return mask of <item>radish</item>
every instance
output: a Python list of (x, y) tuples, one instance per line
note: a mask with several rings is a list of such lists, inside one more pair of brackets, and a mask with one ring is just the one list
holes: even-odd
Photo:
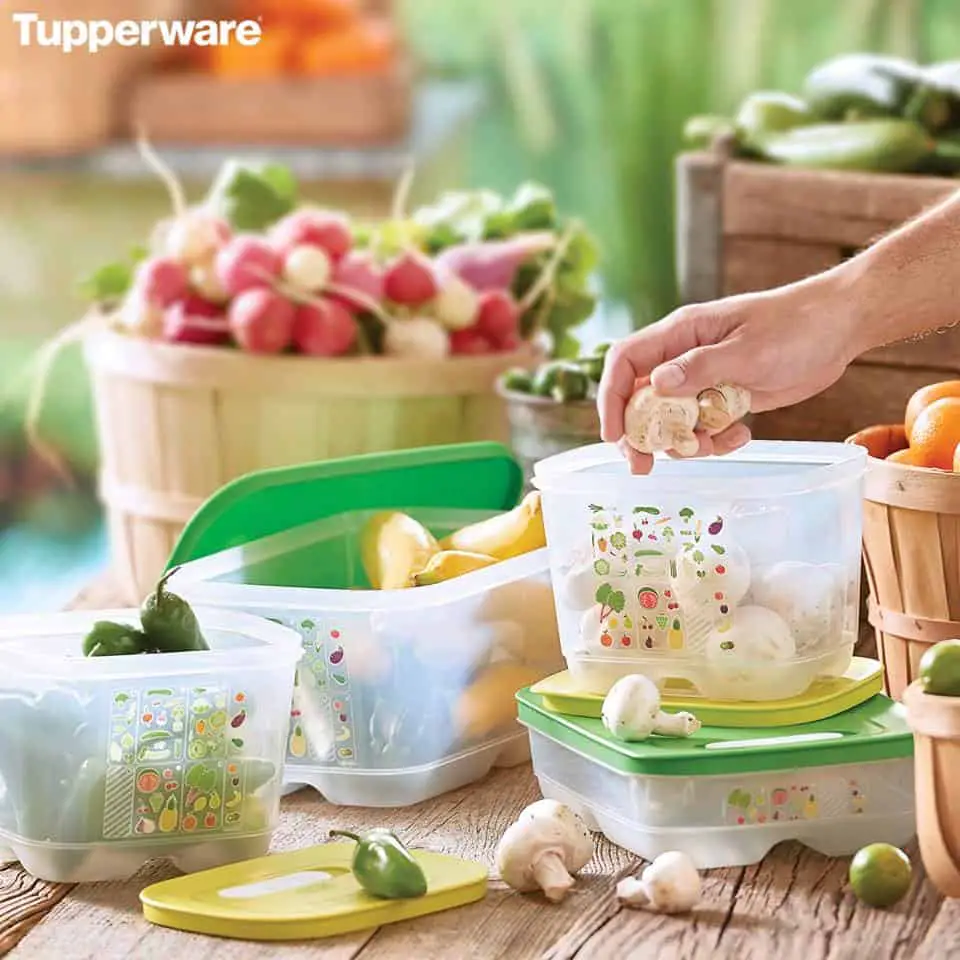
[(321, 298), (317, 302), (301, 305), (297, 308), (293, 329), (293, 343), (298, 352), (315, 356), (334, 357), (347, 353), (357, 341), (357, 324), (354, 318), (343, 305), (327, 298)]
[(241, 234), (236, 236), (217, 253), (215, 264), (217, 279), (230, 297), (234, 297), (249, 289), (266, 286), (281, 274), (282, 262), (280, 255), (262, 238), (249, 234)]
[(422, 317), (415, 317), (409, 319), (391, 322), (387, 327), (384, 337), (383, 348), (385, 354), (398, 357), (433, 360), (446, 358), (450, 351), (450, 338), (444, 329), (434, 320)]
[(262, 354), (273, 354), (281, 352), (291, 344), (296, 310), (292, 303), (268, 287), (258, 287), (246, 290), (234, 299), (229, 306), (228, 314), (230, 329), (239, 346), (247, 352)]
[[(353, 250), (333, 265), (332, 285), (337, 288), (332, 297), (351, 309), (366, 310), (362, 299), (379, 305), (384, 296), (384, 286), (383, 271), (369, 252)], [(355, 299), (350, 297), (350, 291), (355, 291), (361, 298)]]
[(134, 289), (126, 298), (115, 316), (116, 325), (124, 332), (136, 336), (154, 339), (161, 336), (164, 324), (163, 309), (145, 298), (142, 293)]
[(483, 355), (493, 352), (492, 344), (482, 335), (476, 327), (473, 327), (453, 332), (450, 337), (452, 353), (456, 355)]
[(386, 272), (384, 279), (384, 293), (387, 299), (397, 304), (415, 307), (423, 305), (433, 299), (438, 294), (438, 286), (432, 263), (425, 256), (412, 252), (406, 252), (395, 259)]
[(447, 248), (437, 257), (437, 268), (453, 272), (477, 291), (484, 291), (496, 289), (505, 290), (512, 287), (520, 266), (534, 257), (551, 250), (557, 243), (552, 233), (526, 233), (503, 241), (487, 241), (480, 243), (467, 243)]
[(301, 290), (310, 293), (318, 292), (325, 287), (331, 277), (331, 260), (321, 247), (305, 245), (294, 246), (285, 256), (283, 266), (283, 276), (288, 283)]
[(143, 261), (138, 267), (133, 285), (146, 301), (162, 309), (188, 295), (188, 279), (186, 270), (178, 263), (168, 258), (156, 257)]
[(476, 292), (456, 274), (448, 273), (441, 276), (439, 282), (439, 291), (434, 301), (433, 310), (436, 317), (445, 328), (452, 331), (463, 330), (474, 325), (477, 319), (480, 300)]
[(274, 246), (283, 253), (287, 253), (296, 247), (303, 245), (318, 247), (324, 251), (332, 261), (336, 262), (348, 253), (352, 245), (352, 237), (348, 219), (341, 214), (316, 208), (301, 208), (278, 221), (270, 230), (269, 237)]
[(190, 271), (190, 285), (193, 291), (203, 299), (216, 304), (225, 304), (231, 298), (219, 280), (214, 261), (205, 264), (193, 266)]
[(195, 295), (191, 295), (167, 308), (163, 321), (163, 339), (172, 343), (186, 343), (206, 345), (218, 345), (227, 343), (230, 338), (230, 328), (224, 310), (219, 306)]
[(512, 295), (504, 290), (490, 290), (480, 294), (476, 325), (479, 332), (496, 347), (500, 347), (504, 342), (517, 335), (520, 321), (520, 307)]
[(222, 219), (206, 211), (200, 210), (190, 210), (169, 222), (164, 239), (164, 248), (168, 255), (180, 262), (191, 266), (205, 264), (229, 241), (231, 234), (230, 226)]

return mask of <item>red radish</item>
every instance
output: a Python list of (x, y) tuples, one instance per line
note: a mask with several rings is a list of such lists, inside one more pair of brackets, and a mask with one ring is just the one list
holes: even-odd
[(281, 274), (282, 262), (280, 255), (262, 238), (249, 234), (241, 234), (236, 236), (218, 252), (215, 263), (217, 279), (230, 297), (234, 297), (247, 290), (266, 286)]
[(438, 287), (433, 265), (427, 258), (419, 254), (409, 252), (401, 255), (389, 266), (384, 277), (384, 293), (387, 299), (397, 304), (416, 307), (424, 304), (433, 299), (438, 293)]
[[(372, 255), (364, 251), (351, 251), (333, 266), (332, 284), (339, 289), (332, 295), (334, 299), (342, 302), (349, 308), (357, 310), (366, 310), (366, 302), (380, 303), (384, 296), (384, 285), (383, 272)], [(360, 299), (352, 299), (346, 291), (355, 291)]]
[(505, 290), (489, 290), (480, 295), (476, 326), (479, 332), (496, 347), (517, 334), (520, 320), (520, 307), (512, 295)]
[(218, 304), (224, 304), (231, 298), (220, 282), (216, 271), (214, 261), (205, 264), (192, 267), (190, 271), (190, 285), (194, 292), (205, 300)]
[(345, 256), (352, 247), (352, 236), (347, 218), (335, 212), (312, 208), (303, 208), (289, 214), (274, 225), (269, 232), (270, 239), (276, 248), (285, 254), (297, 246), (305, 245), (319, 247), (335, 262)]
[(452, 353), (456, 355), (482, 355), (491, 353), (493, 348), (491, 344), (479, 331), (476, 327), (470, 328), (453, 332), (450, 337)]
[(523, 340), (518, 332), (513, 332), (495, 345), (497, 352), (513, 352), (519, 350), (523, 344)]
[(350, 312), (341, 304), (322, 297), (315, 303), (300, 305), (297, 309), (293, 329), (293, 343), (298, 352), (309, 355), (331, 357), (343, 355), (353, 347), (357, 339), (357, 324)]
[(230, 328), (223, 308), (197, 296), (192, 295), (185, 299), (168, 307), (164, 315), (163, 330), (163, 339), (169, 342), (209, 345), (218, 345), (227, 343), (230, 338)]
[(450, 338), (444, 329), (434, 320), (422, 317), (416, 317), (408, 319), (390, 322), (384, 336), (384, 353), (388, 355), (413, 359), (424, 359), (433, 360), (446, 358), (450, 351)]
[(231, 230), (226, 221), (206, 211), (194, 209), (187, 212), (171, 221), (166, 228), (163, 246), (168, 255), (180, 262), (189, 265), (199, 265), (208, 261), (230, 240)]
[(506, 240), (463, 244), (447, 248), (437, 257), (437, 268), (452, 271), (479, 292), (496, 289), (505, 290), (512, 287), (520, 266), (534, 257), (553, 249), (557, 241), (552, 233), (521, 234)]
[(283, 276), (287, 282), (301, 290), (311, 293), (319, 292), (325, 287), (331, 277), (331, 260), (321, 247), (306, 245), (299, 245), (290, 250), (285, 256), (283, 266)]
[(292, 303), (271, 289), (264, 287), (248, 289), (235, 298), (229, 306), (228, 315), (231, 332), (240, 347), (250, 353), (273, 354), (281, 352), (291, 344), (296, 310)]
[(138, 267), (133, 285), (146, 301), (160, 308), (164, 308), (188, 295), (188, 277), (186, 271), (182, 265), (168, 258), (156, 257), (143, 261)]
[(448, 273), (439, 278), (439, 291), (433, 303), (433, 313), (445, 328), (452, 331), (463, 330), (474, 325), (478, 317), (479, 301), (477, 293), (456, 274)]

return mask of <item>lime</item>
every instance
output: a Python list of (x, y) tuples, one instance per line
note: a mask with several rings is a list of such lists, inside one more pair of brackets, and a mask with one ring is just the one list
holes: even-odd
[(505, 372), (501, 379), (502, 386), (508, 390), (525, 393), (529, 393), (532, 388), (533, 379), (530, 372), (521, 368), (515, 368)]
[(948, 640), (933, 645), (923, 655), (920, 662), (920, 677), (922, 686), (925, 692), (930, 694), (950, 696), (960, 696), (960, 640)]
[(861, 901), (873, 907), (884, 908), (894, 905), (905, 895), (910, 886), (912, 871), (909, 859), (903, 851), (887, 843), (876, 843), (866, 846), (857, 852), (850, 865), (849, 880), (854, 893)]

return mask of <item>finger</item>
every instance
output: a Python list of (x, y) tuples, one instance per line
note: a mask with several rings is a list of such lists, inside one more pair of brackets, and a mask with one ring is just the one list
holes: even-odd
[(650, 371), (670, 358), (675, 357), (696, 346), (696, 325), (667, 318), (613, 345), (607, 355), (598, 391), (598, 410), (600, 415), (602, 440), (616, 443), (623, 435), (624, 426), (623, 419), (625, 407), (636, 388), (637, 381), (649, 377)]
[(720, 433), (716, 434), (712, 439), (715, 454), (719, 455), (728, 454), (750, 442), (752, 438), (751, 430), (741, 422), (737, 422)]
[(727, 342), (722, 344), (697, 347), (655, 368), (651, 374), (651, 383), (661, 395), (692, 396), (719, 383), (741, 383), (744, 378), (741, 372), (749, 357), (741, 356), (735, 343)]
[(617, 444), (627, 462), (632, 475), (644, 475), (649, 474), (653, 466), (654, 461), (652, 455), (639, 452), (624, 441), (622, 440)]

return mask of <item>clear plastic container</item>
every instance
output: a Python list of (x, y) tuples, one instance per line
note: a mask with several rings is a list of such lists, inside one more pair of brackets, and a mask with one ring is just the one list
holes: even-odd
[(87, 611), (0, 620), (0, 851), (8, 850), (32, 875), (53, 882), (84, 882), (126, 879), (151, 859), (168, 858), (187, 872), (266, 854), (277, 821), (288, 710), (300, 647), (296, 633), (254, 617), (197, 608), (196, 612), (210, 651), (88, 659), (82, 656), (81, 641), (96, 620), (137, 623), (137, 610)]
[(618, 678), (641, 672), (657, 682), (681, 681), (709, 699), (754, 701), (787, 699), (802, 694), (819, 676), (842, 676), (850, 664), (857, 635), (860, 597), (861, 489), (867, 453), (845, 443), (755, 442), (725, 457), (678, 461), (660, 456), (650, 476), (631, 476), (621, 453), (612, 445), (596, 445), (560, 454), (536, 464), (534, 483), (541, 490), (562, 648), (571, 673), (585, 691), (604, 694)]
[(600, 831), (614, 843), (648, 860), (670, 850), (683, 850), (702, 869), (756, 863), (781, 840), (796, 840), (828, 856), (847, 856), (870, 842), (887, 842), (901, 847), (915, 835), (912, 744), (905, 734), (901, 708), (881, 696), (840, 716), (802, 726), (765, 731), (704, 727), (689, 741), (657, 736), (638, 744), (618, 744), (607, 736), (598, 720), (551, 716), (533, 694), (520, 693), (520, 719), (529, 726), (534, 770), (544, 796), (565, 803), (582, 816), (590, 829)]
[[(360, 535), (371, 511), (350, 511), (266, 537), (184, 564), (170, 580), (170, 588), (192, 603), (240, 610), (275, 620), (300, 632), (305, 655), (298, 671), (286, 750), (286, 784), (310, 785), (336, 804), (389, 807), (413, 804), (478, 780), (494, 766), (513, 765), (529, 758), (528, 738), (516, 723), (515, 691), (555, 671), (562, 663), (546, 550), (539, 550), (439, 584), (410, 590), (370, 591), (360, 561)], [(420, 507), (404, 509), (440, 538), (493, 512)]]

